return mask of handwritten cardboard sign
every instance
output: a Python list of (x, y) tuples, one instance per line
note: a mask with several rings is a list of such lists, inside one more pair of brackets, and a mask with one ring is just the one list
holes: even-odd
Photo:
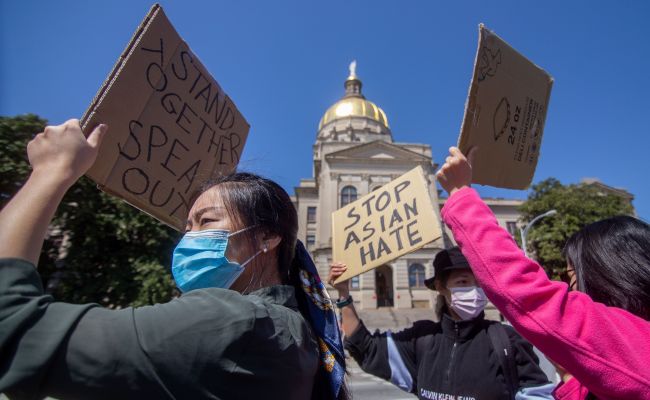
[(249, 130), (249, 125), (231, 100), (175, 30), (159, 5), (154, 5), (139, 27), (83, 117), (82, 128), (87, 134), (99, 123), (109, 124), (109, 131), (102, 144), (97, 161), (87, 174), (103, 190), (119, 197), (161, 221), (179, 230), (184, 229), (192, 198), (203, 183), (212, 178), (233, 171), (239, 162)]
[(473, 182), (493, 186), (516, 189), (525, 189), (530, 185), (537, 165), (553, 79), (549, 74), (534, 64), (481, 24), (479, 28), (479, 41), (475, 64), (458, 145), (465, 155), (472, 146), (478, 146), (479, 150), (474, 161)]
[(417, 249), (442, 236), (441, 230), (427, 186), (427, 182), (422, 167), (417, 167), (380, 188), (336, 211), (332, 214), (333, 252), (334, 260), (344, 262), (348, 268), (346, 272), (340, 276), (336, 283), (343, 281), (382, 265)]

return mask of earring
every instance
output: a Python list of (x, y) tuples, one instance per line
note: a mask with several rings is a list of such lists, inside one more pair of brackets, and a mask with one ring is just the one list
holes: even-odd
[(267, 253), (268, 251), (268, 242), (264, 242), (263, 251), (263, 253)]

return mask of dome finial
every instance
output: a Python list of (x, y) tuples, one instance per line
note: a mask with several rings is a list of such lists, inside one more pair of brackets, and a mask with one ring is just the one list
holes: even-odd
[(349, 79), (358, 79), (356, 73), (356, 68), (357, 64), (356, 60), (354, 60), (350, 63), (349, 68), (350, 74), (348, 78)]
[(361, 90), (362, 84), (356, 74), (357, 61), (353, 60), (349, 65), (349, 71), (350, 73), (344, 84), (345, 90), (345, 97), (353, 96), (362, 97)]

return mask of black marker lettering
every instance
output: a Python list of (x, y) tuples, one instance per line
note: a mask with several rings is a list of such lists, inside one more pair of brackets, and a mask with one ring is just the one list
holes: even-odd
[(241, 144), (241, 140), (238, 134), (236, 133), (231, 133), (230, 136), (230, 152), (231, 162), (234, 164), (239, 162), (239, 154), (236, 150), (239, 146)]
[(388, 234), (395, 236), (398, 246), (398, 251), (402, 250), (403, 248), (400, 231), (404, 228), (403, 226), (399, 226)]
[(344, 250), (346, 250), (349, 248), (350, 244), (354, 243), (356, 244), (360, 243), (360, 241), (358, 237), (354, 231), (350, 231), (346, 239), (345, 245), (344, 246)]
[(356, 207), (354, 206), (349, 209), (347, 216), (349, 218), (354, 218), (354, 222), (353, 222), (345, 227), (344, 230), (345, 231), (354, 226), (360, 221), (361, 217), (360, 215), (355, 212), (356, 211)]
[(141, 153), (141, 146), (136, 135), (134, 131), (136, 126), (142, 128), (143, 126), (141, 122), (132, 119), (129, 123), (129, 137), (131, 137), (135, 143), (137, 147), (137, 153), (132, 156), (126, 153), (125, 149), (118, 143), (119, 154), (124, 157), (131, 161), (133, 161), (137, 159)]
[(182, 102), (180, 96), (174, 93), (166, 93), (161, 99), (161, 104), (163, 108), (167, 112), (172, 115), (177, 115), (177, 109), (175, 105), (174, 98), (177, 102), (175, 103), (178, 104)]
[(192, 121), (188, 118), (186, 111), (187, 110), (188, 110), (196, 117), (198, 116), (194, 110), (186, 103), (183, 103), (183, 106), (180, 111), (176, 120), (176, 124), (187, 133), (191, 134), (190, 130), (186, 127), (181, 124), (182, 119), (183, 120), (187, 121), (189, 125), (192, 125)]
[(376, 230), (371, 226), (371, 222), (369, 220), (364, 226), (362, 231), (367, 233), (362, 240), (363, 241), (365, 241), (375, 234)]
[[(380, 212), (386, 209), (386, 208), (390, 203), (390, 194), (386, 191), (382, 191), (384, 192), (380, 193), (375, 203), (375, 206), (376, 210)], [(385, 201), (383, 205), (380, 204), (383, 198)]]
[(418, 214), (416, 200), (416, 198), (413, 198), (412, 206), (407, 203), (404, 203), (404, 209), (407, 221), (411, 219), (411, 213), (413, 217), (416, 217)]
[(396, 208), (393, 212), (389, 225), (389, 229), (392, 229), (395, 224), (397, 223), (401, 223), (404, 221), (403, 220), (399, 213), (397, 209)]
[[(148, 191), (149, 185), (149, 178), (140, 168), (134, 167), (124, 171), (122, 178), (122, 185), (125, 190), (132, 194), (137, 195), (141, 195)], [(138, 177), (142, 178), (141, 179), (140, 185), (137, 184)], [(143, 186), (143, 189), (137, 189), (137, 186)]]
[(183, 72), (184, 72), (183, 76), (179, 75), (177, 71), (176, 72), (176, 67), (174, 63), (172, 63), (172, 70), (176, 78), (180, 80), (185, 81), (186, 80), (188, 76), (187, 65), (185, 59), (185, 58), (189, 59), (189, 63), (193, 63), (193, 60), (190, 54), (186, 51), (182, 51), (180, 54), (180, 57), (183, 68)]
[[(149, 140), (148, 152), (147, 157), (147, 162), (151, 161), (152, 148), (157, 147), (162, 147), (168, 142), (168, 138), (166, 133), (161, 127), (156, 125), (152, 125), (150, 129)], [(154, 131), (158, 131), (160, 133), (159, 137), (163, 137), (163, 141), (160, 143), (154, 143)]]
[(364, 266), (367, 264), (366, 257), (368, 256), (370, 257), (370, 261), (374, 261), (375, 257), (373, 243), (371, 242), (369, 243), (368, 244), (368, 251), (364, 251), (364, 246), (359, 247), (361, 261), (361, 265)]
[(396, 185), (394, 189), (395, 190), (395, 194), (396, 202), (400, 202), (401, 201), (400, 197), (400, 193), (404, 190), (410, 185), (410, 181), (405, 181)]
[[(167, 86), (167, 78), (161, 66), (155, 63), (151, 63), (147, 68), (146, 75), (147, 80), (150, 86), (156, 91), (161, 92), (165, 90)], [(153, 76), (152, 68), (155, 67), (154, 69), (158, 70), (158, 74), (159, 76), (157, 80)]]
[(373, 213), (372, 212), (369, 202), (375, 198), (375, 197), (374, 193), (373, 195), (363, 202), (362, 201), (362, 205), (366, 206), (366, 210), (367, 216), (369, 216)]
[(159, 179), (154, 185), (150, 194), (149, 199), (150, 204), (156, 207), (164, 207), (171, 199), (174, 192), (174, 188), (171, 188), (167, 197), (162, 203), (156, 203), (154, 200), (157, 189), (160, 185), (161, 181)]
[(186, 170), (177, 180), (177, 182), (181, 182), (181, 179), (185, 178), (188, 182), (187, 188), (185, 189), (185, 193), (187, 193), (191, 187), (198, 171), (199, 167), (201, 163), (201, 160), (199, 159)]
[(171, 147), (166, 159), (164, 163), (161, 163), (161, 167), (162, 166), (167, 170), (174, 176), (176, 176), (176, 173), (171, 169), (170, 169), (168, 165), (170, 160), (172, 157), (179, 160), (181, 159), (178, 155), (174, 153), (175, 149), (176, 149), (176, 145), (180, 145), (184, 150), (189, 152), (189, 149), (179, 141), (175, 138), (174, 140)]
[(421, 242), (422, 238), (421, 237), (417, 237), (415, 236), (420, 234), (417, 230), (413, 231), (412, 228), (416, 223), (417, 225), (417, 220), (413, 220), (415, 221), (412, 221), (406, 226), (407, 236), (409, 240), (410, 245), (413, 246)]
[(378, 258), (382, 257), (382, 253), (386, 253), (386, 255), (390, 255), (391, 251), (389, 247), (383, 239), (384, 238), (380, 238), (378, 244), (377, 258)]
[(142, 47), (141, 49), (144, 51), (147, 51), (156, 53), (160, 53), (160, 66), (164, 66), (164, 52), (163, 39), (161, 38), (159, 39), (160, 43), (160, 48), (159, 50), (146, 48)]

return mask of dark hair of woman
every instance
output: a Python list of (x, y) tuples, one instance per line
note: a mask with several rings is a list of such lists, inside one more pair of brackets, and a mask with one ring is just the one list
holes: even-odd
[(624, 309), (646, 320), (650, 320), (650, 226), (641, 220), (628, 216), (617, 216), (596, 222), (586, 226), (568, 239), (562, 254), (575, 270), (578, 290), (587, 294), (595, 301), (608, 305)]
[[(297, 291), (302, 289), (299, 281), (295, 255), (298, 226), (298, 219), (296, 210), (287, 192), (275, 182), (251, 173), (239, 172), (223, 176), (206, 184), (202, 192), (214, 187), (221, 197), (229, 217), (237, 224), (237, 228), (252, 227), (256, 228), (241, 233), (247, 237), (251, 247), (255, 247), (255, 235), (260, 232), (270, 235), (277, 235), (282, 239), (278, 247), (278, 272), (282, 283), (294, 286)], [(312, 399), (331, 399), (330, 389), (318, 372), (320, 377), (315, 381)], [(345, 384), (341, 388), (337, 399), (342, 400), (350, 398), (349, 390)], [(302, 296), (296, 296), (302, 314), (309, 320), (303, 304), (304, 300)]]
[(276, 235), (282, 239), (278, 247), (278, 258), (279, 276), (284, 284), (289, 283), (289, 268), (294, 257), (298, 226), (297, 214), (289, 196), (279, 185), (268, 179), (249, 173), (241, 172), (223, 176), (204, 185), (203, 192), (214, 187), (222, 198), (228, 214), (239, 228), (250, 227), (255, 228), (241, 233), (247, 237), (253, 247), (256, 233), (261, 232), (265, 234)]

